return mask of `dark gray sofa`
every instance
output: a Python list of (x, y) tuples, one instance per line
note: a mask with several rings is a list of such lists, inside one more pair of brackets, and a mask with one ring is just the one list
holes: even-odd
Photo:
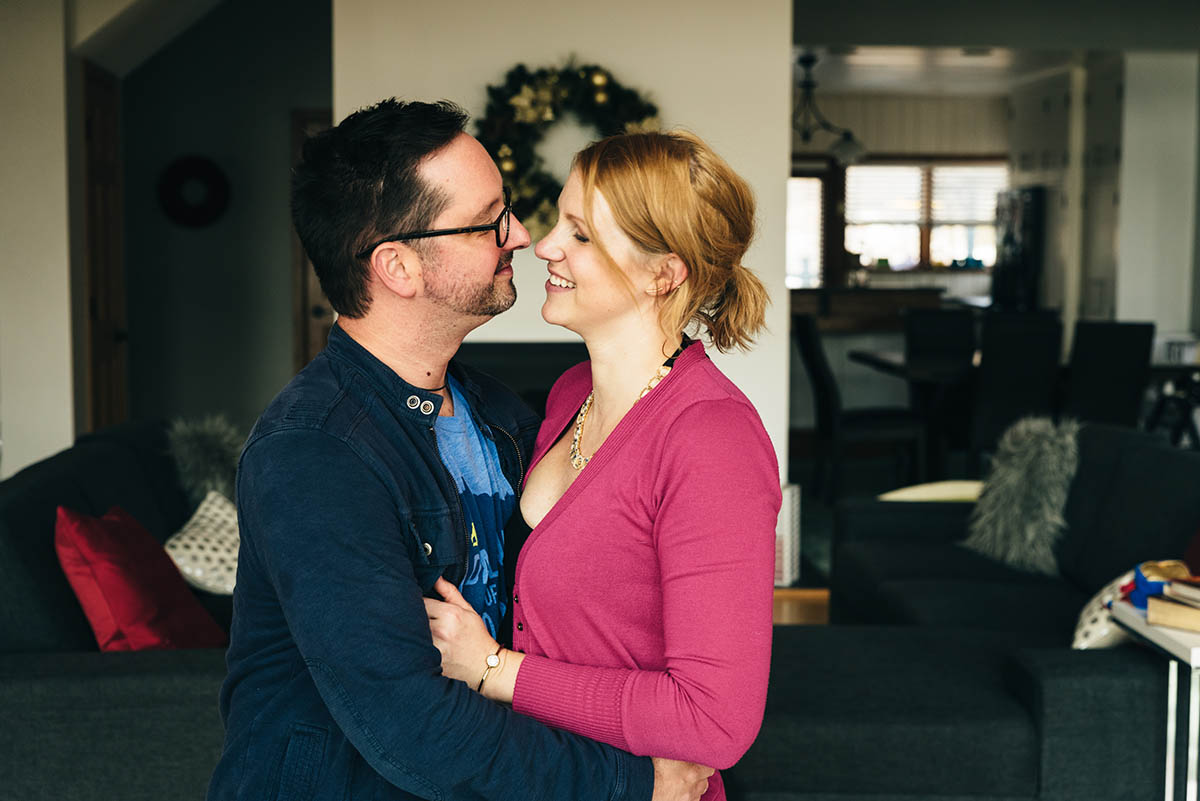
[(848, 500), (837, 509), (831, 583), (831, 614), (835, 621), (885, 624), (961, 626), (1026, 635), (1027, 640), (1069, 644), (1081, 609), (1101, 588), (1142, 561), (1182, 557), (1200, 528), (1200, 453), (1177, 449), (1148, 434), (1129, 429), (1093, 424), (1081, 427), (1078, 437), (1079, 460), (1064, 510), (1066, 530), (1055, 548), (1058, 577), (1023, 572), (961, 547), (973, 505), (964, 503), (890, 503), (867, 499)]
[[(971, 504), (882, 502), (871, 499), (846, 499), (838, 506), (831, 583), (831, 627), (776, 627), (768, 708), (761, 735), (731, 776), (732, 797), (756, 801), (792, 799), (1045, 799), (1089, 801), (1163, 798), (1166, 745), (1167, 662), (1161, 655), (1134, 644), (1108, 650), (1074, 651), (1069, 648), (1078, 615), (1095, 592), (1140, 561), (1182, 557), (1200, 526), (1200, 454), (1177, 450), (1141, 432), (1088, 424), (1079, 433), (1079, 465), (1064, 509), (1068, 527), (1056, 551), (1061, 577), (1034, 576), (997, 563), (959, 546), (966, 533)], [(1186, 765), (1181, 737), (1175, 763)]]
[[(225, 672), (224, 649), (102, 653), (57, 560), (54, 545), (55, 511), (59, 504), (98, 517), (119, 504), (161, 541), (182, 526), (192, 512), (168, 452), (162, 424), (130, 424), (80, 438), (72, 448), (29, 467), (0, 484), (0, 721), (0, 797), (18, 799), (120, 799), (124, 801), (203, 798), (224, 737), (217, 707), (217, 693)], [(226, 631), (232, 611), (229, 598), (196, 593)]]

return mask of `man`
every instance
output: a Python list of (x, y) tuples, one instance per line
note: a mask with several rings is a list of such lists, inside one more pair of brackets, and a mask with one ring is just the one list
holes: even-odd
[(683, 763), (638, 758), (581, 737), (552, 730), (488, 701), (464, 684), (443, 678), (421, 599), (444, 574), (497, 626), (509, 604), (503, 577), (503, 526), (517, 506), (515, 492), (532, 448), (538, 421), (513, 394), (483, 375), (449, 363), (466, 333), (513, 305), (512, 252), (530, 244), (529, 234), (513, 216), (499, 173), (481, 144), (463, 132), (466, 114), (452, 105), (390, 101), (360, 111), (308, 142), (293, 180), (293, 220), (326, 294), (339, 316), (326, 349), (276, 397), (251, 432), (238, 467), (238, 504), (242, 540), (226, 681), (219, 697), (227, 740), (208, 792), (215, 799), (649, 799), (697, 799), (711, 770)]

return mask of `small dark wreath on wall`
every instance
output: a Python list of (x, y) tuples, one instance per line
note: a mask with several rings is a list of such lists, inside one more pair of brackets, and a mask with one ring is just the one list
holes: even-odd
[(178, 157), (163, 170), (158, 183), (158, 198), (161, 209), (170, 220), (185, 227), (199, 228), (212, 224), (222, 216), (228, 207), (230, 199), (230, 183), (223, 170), (209, 158), (196, 155)]
[(508, 71), (501, 84), (486, 86), (488, 99), (485, 116), (477, 122), (477, 137), (493, 158), (512, 193), (514, 212), (536, 239), (548, 232), (556, 216), (556, 202), (562, 187), (556, 178), (544, 169), (544, 162), (536, 152), (548, 129), (570, 112), (574, 113), (582, 125), (596, 129), (600, 138), (618, 133), (659, 129), (658, 108), (636, 91), (618, 83), (608, 70), (596, 65), (577, 65), (572, 61), (562, 68), (544, 67), (532, 70), (520, 63)]

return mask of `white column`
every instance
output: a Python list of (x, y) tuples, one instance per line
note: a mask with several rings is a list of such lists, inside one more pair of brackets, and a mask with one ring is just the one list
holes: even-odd
[(1126, 59), (1117, 241), (1116, 315), (1119, 320), (1154, 320), (1159, 333), (1190, 331), (1196, 233), (1198, 104), (1200, 97), (1200, 54), (1194, 53), (1128, 53)]

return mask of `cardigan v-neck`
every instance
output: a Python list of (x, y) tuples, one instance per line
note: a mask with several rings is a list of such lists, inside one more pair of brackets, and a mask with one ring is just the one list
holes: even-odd
[[(700, 343), (691, 344), (657, 388), (633, 406), (526, 540), (517, 564), (514, 591), (514, 648), (526, 653), (514, 691), (514, 709), (557, 727), (573, 731), (638, 754), (689, 760), (720, 768), (733, 764), (752, 743), (762, 719), (770, 655), (775, 526), (780, 502), (779, 475), (774, 450), (751, 403), (711, 362)], [(588, 363), (570, 369), (552, 389), (530, 472), (559, 438), (592, 387)], [(711, 781), (707, 801), (725, 798), (719, 776)]]
[[(637, 401), (621, 419), (568, 488), (550, 508), (537, 526), (531, 526), (530, 540), (542, 528), (549, 524), (556, 512), (570, 504), (628, 438), (646, 416), (654, 413), (656, 408), (670, 402), (672, 388), (688, 370), (709, 360), (701, 343), (693, 340), (676, 359), (671, 371), (652, 392)], [(568, 370), (553, 387), (547, 401), (547, 415), (539, 431), (525, 481), (554, 445), (566, 434), (571, 423), (593, 387), (589, 362), (584, 362)]]

